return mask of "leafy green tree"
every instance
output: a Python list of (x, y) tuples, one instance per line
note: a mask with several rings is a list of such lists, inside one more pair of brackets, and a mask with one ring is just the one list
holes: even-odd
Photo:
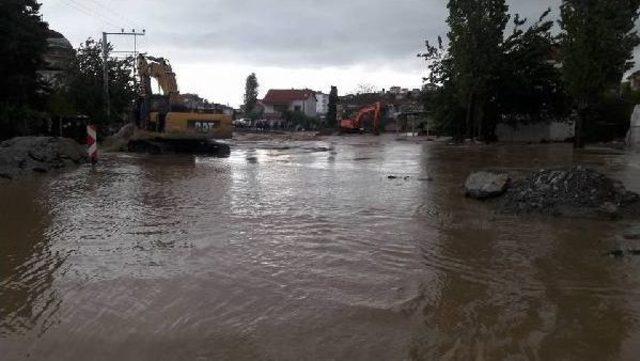
[(245, 87), (244, 102), (243, 111), (248, 114), (253, 112), (257, 104), (258, 92), (258, 88), (259, 86), (256, 75), (255, 73), (251, 73), (246, 79)]
[(639, 14), (640, 0), (563, 0), (561, 7), (561, 29), (563, 73), (568, 91), (572, 98), (577, 113), (576, 126), (575, 147), (584, 147), (584, 129), (594, 119), (589, 116), (590, 110), (600, 102), (608, 91), (617, 89), (625, 72), (633, 66), (633, 49), (640, 44), (640, 40), (634, 26)]
[(447, 21), (450, 28), (448, 35), (449, 43), (449, 51), (450, 78), (457, 92), (457, 96), (462, 106), (466, 108), (466, 114), (464, 127), (467, 137), (479, 136), (483, 134), (484, 116), (487, 103), (491, 98), (493, 80), (499, 71), (499, 67), (501, 54), (500, 49), (505, 28), (509, 20), (508, 7), (504, 0), (450, 0), (448, 4), (449, 14)]
[(5, 138), (17, 135), (26, 135), (30, 133), (30, 129), (33, 124), (42, 120), (42, 115), (37, 110), (44, 106), (45, 85), (40, 79), (37, 71), (43, 68), (44, 62), (43, 57), (47, 48), (47, 24), (42, 21), (39, 14), (40, 4), (34, 0), (1, 0), (0, 6), (0, 138)]
[[(568, 112), (567, 99), (559, 69), (552, 56), (557, 47), (555, 39), (551, 33), (553, 22), (548, 19), (549, 9), (533, 24), (525, 29), (526, 19), (522, 19), (516, 14), (513, 18), (513, 31), (507, 37), (497, 35), (502, 32), (504, 16), (492, 15), (493, 20), (485, 24), (491, 31), (476, 29), (474, 33), (495, 33), (487, 47), (493, 53), (483, 59), (468, 59), (465, 51), (452, 51), (452, 41), (459, 33), (460, 38), (469, 37), (469, 22), (465, 19), (460, 26), (459, 8), (464, 4), (451, 1), (450, 6), (450, 21), (458, 30), (449, 32), (449, 46), (444, 45), (439, 36), (437, 44), (426, 43), (426, 52), (418, 55), (427, 59), (429, 71), (426, 104), (436, 122), (435, 129), (443, 133), (451, 134), (459, 141), (465, 136), (481, 136), (487, 141), (494, 140), (497, 121), (512, 123), (529, 122), (565, 118)], [(491, 62), (484, 73), (478, 64)], [(505, 9), (496, 2), (495, 9)], [(457, 46), (463, 43), (459, 38)]]
[(42, 86), (37, 71), (43, 68), (44, 63), (43, 56), (47, 48), (47, 24), (41, 21), (39, 10), (41, 5), (34, 0), (1, 0), (0, 5), (0, 55), (0, 98), (4, 102), (16, 105), (30, 105), (34, 100)]
[[(569, 101), (565, 90), (559, 65), (559, 59), (553, 55), (559, 50), (555, 39), (551, 32), (554, 23), (547, 18), (552, 9), (547, 9), (536, 22), (524, 30), (523, 25), (527, 22), (516, 14), (514, 18), (513, 31), (504, 41), (501, 45), (502, 60), (500, 62), (500, 70), (495, 85), (494, 116), (489, 119), (500, 119), (504, 122), (515, 124), (524, 122), (548, 121), (566, 118), (569, 114)], [(489, 126), (496, 125), (489, 122)]]
[(459, 100), (458, 93), (455, 86), (453, 72), (453, 59), (447, 48), (443, 43), (442, 39), (439, 35), (437, 44), (431, 44), (428, 40), (426, 43), (426, 52), (417, 55), (426, 59), (429, 76), (423, 80), (427, 83), (427, 90), (425, 96), (425, 106), (432, 114), (434, 120), (433, 129), (440, 134), (445, 134), (452, 135), (458, 141), (463, 141), (465, 134), (466, 106)]
[(331, 90), (329, 95), (328, 104), (327, 123), (327, 127), (331, 128), (335, 128), (338, 126), (337, 121), (337, 112), (338, 94), (338, 90), (336, 86), (331, 86)]
[[(102, 51), (104, 43), (89, 39), (77, 49), (77, 55), (65, 73), (64, 87), (61, 91), (62, 95), (72, 106), (76, 113), (89, 116), (98, 126), (106, 127), (125, 122), (129, 115), (130, 110), (136, 95), (136, 87), (133, 72), (134, 59), (130, 57), (125, 59), (109, 58), (107, 62), (109, 77), (109, 93), (112, 118), (108, 120), (105, 107)], [(107, 45), (111, 51), (111, 46)]]

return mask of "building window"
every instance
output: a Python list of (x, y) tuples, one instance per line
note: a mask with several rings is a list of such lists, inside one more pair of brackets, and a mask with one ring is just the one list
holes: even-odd
[(287, 105), (274, 105), (274, 111), (282, 113), (286, 111), (287, 111)]
[(296, 105), (295, 107), (294, 105), (294, 111), (299, 112), (302, 110), (302, 109), (300, 105)]

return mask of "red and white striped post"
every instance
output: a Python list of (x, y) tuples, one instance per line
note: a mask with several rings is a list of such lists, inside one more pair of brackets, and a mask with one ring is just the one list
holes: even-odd
[(87, 143), (89, 147), (88, 150), (88, 155), (90, 159), (92, 164), (96, 164), (98, 159), (97, 142), (97, 136), (96, 129), (95, 125), (87, 125)]

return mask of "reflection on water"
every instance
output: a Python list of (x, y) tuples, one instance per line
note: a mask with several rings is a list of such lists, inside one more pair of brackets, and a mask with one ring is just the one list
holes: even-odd
[(465, 199), (461, 185), (469, 171), (487, 167), (523, 172), (529, 169), (584, 163), (623, 180), (630, 189), (640, 191), (640, 167), (637, 155), (598, 151), (575, 153), (568, 145), (469, 147), (362, 136), (313, 142), (267, 143), (238, 143), (229, 159), (109, 155), (94, 169), (88, 166), (71, 173), (0, 186), (0, 300), (0, 346), (7, 359), (59, 359), (136, 360), (174, 359), (219, 360), (387, 360), (622, 359), (633, 360), (640, 348), (638, 322), (640, 308), (639, 259), (611, 259), (604, 254), (621, 243), (621, 233), (638, 222), (606, 222), (511, 217), (493, 214), (489, 205)]
[(13, 334), (21, 335), (34, 328), (37, 333), (42, 333), (51, 326), (61, 301), (52, 286), (54, 282), (55, 274), (64, 263), (66, 255), (53, 250), (50, 244), (48, 230), (51, 218), (48, 212), (48, 205), (36, 196), (38, 184), (19, 184), (9, 192), (2, 194), (2, 211), (0, 219), (0, 239), (2, 243), (0, 250), (0, 317), (0, 335), (5, 336)]

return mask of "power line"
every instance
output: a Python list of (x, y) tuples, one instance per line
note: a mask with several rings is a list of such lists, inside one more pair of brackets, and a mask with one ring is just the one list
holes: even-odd
[(81, 4), (76, 3), (72, 0), (64, 0), (66, 4), (67, 5), (76, 10), (84, 14), (94, 18), (98, 20), (104, 24), (105, 25), (110, 25), (117, 28), (118, 26), (110, 20), (95, 13)]
[(98, 17), (105, 20), (110, 24), (117, 27), (119, 25), (115, 25), (122, 23), (122, 19), (115, 17), (104, 12), (97, 8), (92, 7), (84, 2), (81, 3), (77, 0), (68, 0), (79, 6), (81, 6), (94, 15), (92, 16)]
[(100, 8), (99, 7), (116, 16), (120, 19), (123, 20), (131, 25), (141, 27), (138, 25), (142, 24), (137, 21), (131, 19), (130, 17), (126, 16), (122, 13), (112, 9), (112, 8), (102, 2), (98, 2), (97, 0), (88, 0), (91, 1), (94, 5), (95, 3), (96, 8)]

